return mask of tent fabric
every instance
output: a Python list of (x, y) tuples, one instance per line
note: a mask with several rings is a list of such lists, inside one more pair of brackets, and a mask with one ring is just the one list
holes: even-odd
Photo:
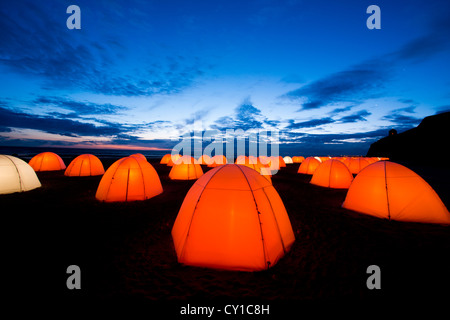
[(286, 164), (283, 158), (284, 157), (279, 156), (277, 157), (272, 157), (270, 158), (275, 159), (275, 162), (277, 158), (278, 160), (278, 162), (279, 168), (286, 167)]
[(263, 270), (275, 265), (280, 258), (289, 250), (295, 239), (287, 212), (281, 199), (272, 184), (254, 170), (242, 165), (228, 164), (213, 169), (209, 171), (196, 181), (187, 194), (180, 209), (172, 230), (173, 241), (179, 262), (188, 265), (232, 270), (253, 271)]
[(223, 155), (216, 155), (212, 157), (210, 163), (209, 162), (208, 167), (215, 167), (220, 166), (226, 164), (227, 164), (227, 158)]
[(173, 180), (193, 180), (197, 179), (203, 175), (203, 171), (199, 163), (185, 163), (181, 162), (178, 164), (178, 163), (173, 165), (171, 170), (169, 174), (169, 178)]
[(255, 157), (249, 156), (251, 157), (243, 156), (238, 156), (235, 162), (237, 164), (243, 165), (252, 169), (256, 171), (260, 174), (264, 176), (271, 184), (271, 178), (272, 172), (268, 166), (262, 164), (257, 157)]
[(37, 172), (44, 171), (55, 171), (62, 170), (66, 169), (66, 165), (59, 155), (55, 153), (51, 152), (44, 152), (36, 155), (29, 161), (29, 165)]
[(191, 156), (185, 155), (183, 155), (174, 161), (174, 165), (181, 164), (196, 164), (199, 162), (196, 159)]
[(133, 157), (125, 157), (118, 160), (111, 165), (105, 173), (102, 178), (97, 189), (96, 196), (97, 200), (108, 202), (120, 202), (140, 200), (145, 200), (153, 197), (163, 192), (163, 189), (158, 175), (156, 171), (150, 163), (139, 160)]
[(290, 156), (286, 156), (284, 157), (283, 158), (283, 159), (286, 165), (287, 164), (292, 164), (293, 162), (292, 158)]
[(173, 166), (176, 161), (180, 158), (181, 158), (181, 155), (177, 154), (175, 155), (171, 155), (169, 158), (168, 163), (167, 161), (167, 166)]
[(244, 155), (240, 155), (236, 157), (235, 164), (241, 164), (243, 165), (248, 164), (250, 163), (249, 159), (250, 158)]
[(307, 157), (301, 164), (299, 167), (298, 172), (299, 173), (312, 175), (317, 168), (320, 164), (321, 162), (317, 159), (313, 157)]
[(102, 163), (99, 158), (94, 155), (90, 154), (83, 154), (78, 156), (73, 160), (71, 162), (65, 171), (64, 176), (95, 176), (104, 174), (105, 171)]
[(165, 164), (167, 165), (171, 157), (171, 154), (165, 154), (161, 159), (160, 164)]
[(362, 157), (359, 157), (355, 158), (351, 158), (348, 160), (348, 164), (346, 163), (349, 169), (352, 174), (357, 174), (363, 169), (370, 164), (369, 161)]
[(139, 160), (143, 161), (147, 161), (147, 159), (143, 154), (139, 153), (135, 153), (135, 154), (130, 155), (130, 157), (134, 157)]
[(0, 194), (7, 194), (11, 193), (29, 191), (42, 186), (33, 168), (28, 164), (24, 161), (18, 158), (12, 156), (6, 155), (0, 155)]
[(347, 209), (381, 218), (403, 221), (429, 223), (450, 224), (450, 216), (449, 212), (437, 194), (428, 183), (417, 174), (406, 167), (399, 164), (388, 161), (379, 161), (369, 165), (365, 168), (356, 176), (349, 189), (344, 202), (342, 206)]
[(306, 159), (302, 156), (293, 156), (292, 159), (293, 163), (301, 163)]
[(197, 161), (198, 163), (202, 165), (206, 165), (210, 164), (211, 160), (211, 157), (207, 155), (202, 155), (202, 157), (201, 155)]
[(313, 175), (310, 182), (312, 184), (324, 187), (333, 188), (344, 189), (348, 189), (353, 179), (353, 175), (347, 167), (347, 166), (338, 160), (327, 160), (318, 166)]

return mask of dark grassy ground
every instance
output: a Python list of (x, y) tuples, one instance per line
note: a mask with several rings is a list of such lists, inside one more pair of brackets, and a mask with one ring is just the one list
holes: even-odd
[[(273, 184), (283, 200), (291, 221), (296, 240), (290, 252), (271, 269), (261, 272), (231, 272), (178, 265), (172, 242), (171, 229), (184, 197), (195, 181), (172, 181), (168, 178), (169, 168), (152, 161), (160, 177), (164, 190), (162, 194), (148, 200), (129, 203), (100, 203), (95, 198), (95, 192), (101, 177), (75, 178), (65, 177), (62, 171), (37, 173), (43, 187), (26, 193), (0, 196), (6, 258), (3, 263), (7, 282), (12, 284), (9, 295), (26, 304), (37, 300), (43, 306), (64, 303), (81, 306), (85, 303), (100, 303), (109, 305), (146, 304), (178, 314), (181, 306), (188, 303), (200, 305), (230, 303), (268, 303), (272, 305), (272, 315), (287, 310), (325, 303), (376, 305), (380, 308), (392, 306), (392, 302), (413, 305), (419, 301), (421, 305), (432, 305), (438, 300), (448, 302), (450, 279), (450, 229), (444, 226), (388, 221), (358, 214), (341, 208), (347, 191), (322, 188), (308, 184), (310, 176), (297, 174), (298, 164), (289, 165), (272, 178)], [(449, 208), (448, 182), (444, 179), (450, 175), (447, 168), (422, 167), (418, 169), (436, 190)], [(79, 265), (82, 273), (82, 290), (68, 290), (66, 286), (66, 268), (71, 264)], [(381, 268), (381, 290), (370, 290), (366, 287), (367, 267), (373, 264)], [(102, 159), (106, 168), (113, 162)], [(64, 159), (67, 164), (72, 159)]]

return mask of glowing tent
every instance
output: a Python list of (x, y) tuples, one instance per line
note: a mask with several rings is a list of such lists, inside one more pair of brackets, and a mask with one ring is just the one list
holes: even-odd
[(207, 166), (210, 167), (215, 167), (220, 166), (226, 164), (227, 164), (227, 160), (225, 156), (223, 155), (216, 155), (212, 157), (209, 165)]
[(326, 161), (331, 159), (331, 157), (327, 156), (321, 156), (319, 157), (318, 157), (322, 163)]
[(286, 165), (287, 164), (292, 164), (293, 162), (292, 158), (289, 156), (285, 156), (283, 159)]
[(256, 171), (260, 174), (264, 176), (270, 183), (272, 183), (271, 176), (272, 176), (272, 172), (269, 167), (267, 167), (261, 164), (255, 157), (251, 158), (247, 157), (243, 158), (238, 157), (236, 161), (236, 164), (240, 164), (252, 169)]
[(139, 160), (143, 161), (147, 161), (147, 159), (143, 154), (139, 153), (135, 153), (135, 154), (130, 155), (130, 157), (133, 157)]
[(349, 159), (347, 166), (352, 174), (357, 174), (364, 168), (369, 165), (369, 161), (362, 157), (355, 157), (357, 158), (353, 158)]
[(162, 158), (160, 162), (160, 164), (165, 164), (167, 165), (171, 157), (171, 154), (165, 154)]
[(104, 168), (102, 162), (95, 155), (89, 154), (83, 154), (78, 156), (73, 160), (71, 162), (67, 168), (64, 174), (66, 176), (95, 176), (104, 174)]
[(126, 201), (145, 200), (162, 193), (163, 189), (158, 174), (150, 163), (139, 160), (133, 157), (124, 157), (113, 163), (104, 174), (99, 184), (96, 194), (96, 199), (107, 202)]
[(449, 212), (439, 197), (429, 184), (413, 171), (399, 164), (387, 161), (378, 161), (364, 168), (356, 177), (353, 181), (348, 192), (342, 207), (380, 218), (404, 221), (428, 223), (450, 224), (450, 216)]
[(4, 155), (0, 155), (0, 194), (7, 194), (16, 192), (20, 192), (32, 190), (42, 186), (35, 172), (31, 166), (24, 161), (18, 158), (12, 156)]
[(178, 157), (179, 158), (172, 162), (174, 162), (174, 165), (181, 164), (198, 164), (197, 160), (191, 156), (185, 155), (182, 156)]
[(301, 163), (306, 159), (302, 156), (296, 156), (292, 157), (292, 159), (293, 163)]
[(316, 169), (320, 164), (320, 161), (317, 159), (313, 157), (307, 157), (301, 164), (298, 170), (298, 173), (307, 174), (308, 174), (312, 175)]
[(66, 169), (66, 166), (60, 156), (52, 152), (43, 152), (33, 157), (29, 162), (29, 164), (36, 172), (41, 171), (53, 171), (62, 170)]
[(313, 175), (311, 179), (310, 183), (316, 185), (331, 188), (339, 188), (348, 189), (353, 179), (353, 176), (345, 164), (344, 164), (338, 160), (327, 160), (318, 166)]
[(279, 259), (289, 250), (295, 239), (287, 212), (281, 199), (272, 185), (256, 171), (241, 165), (229, 164), (212, 169), (195, 182), (186, 196), (180, 209), (172, 230), (173, 241), (179, 262), (184, 264), (198, 266), (232, 270), (256, 271), (266, 269), (276, 264)]
[(282, 167), (286, 167), (286, 164), (283, 158), (284, 157), (279, 156), (277, 157), (271, 157), (273, 160), (273, 158), (277, 158), (278, 159), (278, 163), (280, 168)]
[(199, 164), (204, 165), (209, 165), (211, 162), (211, 157), (207, 155), (201, 155), (203, 156), (199, 157), (198, 162)]
[(167, 161), (167, 166), (173, 166), (176, 161), (183, 156), (180, 155), (178, 154), (174, 155), (171, 155), (169, 158), (168, 163)]
[(193, 180), (197, 179), (201, 176), (203, 175), (203, 171), (199, 163), (185, 163), (181, 162), (181, 163), (173, 165), (171, 170), (169, 174), (169, 178), (173, 180)]

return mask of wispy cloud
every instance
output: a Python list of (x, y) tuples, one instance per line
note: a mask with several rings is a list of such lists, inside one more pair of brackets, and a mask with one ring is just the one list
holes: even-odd
[[(64, 3), (55, 2), (53, 10), (44, 10), (34, 2), (28, 2), (20, 6), (0, 6), (0, 63), (16, 73), (35, 76), (42, 79), (42, 87), (46, 89), (72, 89), (108, 95), (133, 96), (150, 96), (156, 94), (165, 94), (179, 92), (192, 84), (197, 77), (203, 75), (203, 64), (198, 57), (188, 59), (182, 55), (166, 53), (162, 56), (158, 56), (156, 61), (149, 60), (143, 61), (138, 68), (131, 63), (127, 64), (120, 57), (126, 56), (126, 49), (117, 45), (121, 40), (112, 38), (102, 42), (94, 41), (83, 29), (76, 33), (70, 33), (64, 25), (62, 19), (56, 19), (52, 14), (55, 9), (65, 12)], [(110, 15), (119, 14), (119, 11), (113, 11)]]
[(363, 121), (367, 121), (367, 119), (366, 118), (372, 114), (372, 113), (366, 110), (361, 110), (357, 112), (347, 116), (345, 116), (340, 119), (339, 120), (340, 123), (353, 123)]
[(0, 106), (0, 114), (3, 114), (0, 118), (0, 127), (9, 128), (16, 128), (40, 130), (44, 132), (58, 134), (67, 136), (86, 135), (90, 136), (117, 135), (122, 134), (121, 125), (111, 123), (107, 126), (95, 126), (94, 124), (73, 120), (57, 118), (53, 116), (42, 116), (21, 112), (14, 111)]
[(222, 117), (215, 121), (211, 128), (220, 130), (229, 129), (241, 129), (245, 131), (251, 129), (262, 129), (276, 125), (278, 125), (278, 121), (271, 120), (262, 114), (261, 110), (254, 106), (250, 99), (251, 98), (246, 98), (243, 102), (234, 109), (234, 116), (226, 116)]
[(349, 67), (341, 71), (330, 74), (324, 77), (309, 83), (297, 89), (286, 93), (281, 97), (296, 101), (301, 106), (298, 111), (305, 110), (316, 109), (335, 104), (345, 102), (350, 102), (359, 104), (368, 99), (379, 97), (386, 85), (393, 77), (397, 67), (409, 63), (419, 63), (444, 50), (448, 49), (450, 45), (450, 40), (448, 36), (450, 32), (450, 23), (446, 17), (445, 19), (438, 19), (431, 24), (427, 34), (416, 38), (399, 47), (398, 49), (388, 53)]
[(299, 122), (294, 122), (296, 121), (290, 119), (289, 124), (286, 128), (287, 129), (294, 129), (313, 128), (318, 127), (322, 125), (333, 123), (335, 122), (335, 120), (329, 117), (325, 117), (327, 118), (315, 119)]
[(76, 101), (65, 97), (49, 96), (41, 96), (32, 101), (35, 105), (57, 107), (63, 109), (73, 112), (76, 116), (83, 115), (92, 115), (117, 114), (120, 112), (128, 110), (126, 106), (114, 105), (108, 103), (104, 104), (99, 104), (91, 102), (85, 101)]
[(389, 77), (389, 73), (386, 67), (375, 61), (371, 61), (357, 65), (345, 70), (331, 74), (321, 79), (312, 82), (300, 88), (285, 94), (286, 97), (292, 100), (297, 100), (301, 105), (300, 110), (317, 109), (331, 104), (335, 104), (341, 102), (351, 102), (353, 103), (378, 96), (385, 82)]

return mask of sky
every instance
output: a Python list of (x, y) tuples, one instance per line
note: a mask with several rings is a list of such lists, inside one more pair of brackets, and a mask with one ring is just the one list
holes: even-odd
[[(385, 136), (392, 127), (402, 132), (418, 125), (424, 117), (450, 110), (450, 2), (446, 0), (430, 1), (384, 1), (344, 0), (340, 1), (264, 0), (233, 1), (160, 0), (32, 1), (0, 1), (0, 146), (29, 146), (171, 150), (187, 133), (214, 131), (220, 133), (241, 128), (245, 134), (264, 131), (278, 132), (281, 153), (289, 155), (364, 155), (373, 142)], [(365, 11), (373, 3), (380, 8), (380, 29), (369, 29), (365, 23), (372, 14)], [(80, 7), (80, 29), (69, 29), (66, 23), (71, 14), (65, 11), (71, 4)]]

